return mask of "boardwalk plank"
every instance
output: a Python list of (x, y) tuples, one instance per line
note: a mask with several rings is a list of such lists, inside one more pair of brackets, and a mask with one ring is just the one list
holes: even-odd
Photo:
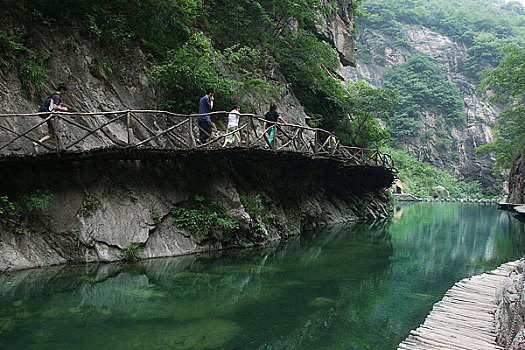
[(494, 316), (496, 309), (496, 290), (509, 275), (511, 270), (519, 263), (517, 261), (501, 265), (498, 269), (476, 276), (459, 281), (447, 292), (441, 301), (437, 302), (423, 324), (416, 329), (411, 331), (408, 337), (398, 345), (398, 350), (431, 350), (435, 349), (446, 350), (504, 350), (502, 346), (497, 345), (496, 340)]

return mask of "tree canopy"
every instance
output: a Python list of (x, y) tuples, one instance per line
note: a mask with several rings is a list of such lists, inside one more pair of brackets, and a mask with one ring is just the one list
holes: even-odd
[(507, 54), (498, 67), (483, 72), (484, 78), (482, 82), (482, 86), (490, 97), (491, 101), (503, 103), (505, 107), (504, 111), (500, 114), (498, 122), (494, 129), (496, 138), (491, 142), (477, 149), (481, 152), (488, 152), (496, 155), (496, 168), (510, 168), (515, 155), (522, 150), (525, 140), (525, 45), (520, 48), (508, 47), (503, 51)]

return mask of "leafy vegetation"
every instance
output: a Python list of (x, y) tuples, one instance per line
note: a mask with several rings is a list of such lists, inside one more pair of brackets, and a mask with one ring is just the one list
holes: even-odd
[(383, 86), (396, 92), (398, 96), (398, 104), (390, 115), (388, 129), (394, 139), (415, 135), (421, 130), (421, 114), (423, 110), (432, 112), (438, 115), (442, 115), (449, 124), (459, 124), (465, 122), (465, 114), (462, 109), (463, 103), (461, 92), (456, 85), (448, 81), (446, 75), (439, 66), (432, 62), (428, 57), (420, 55), (414, 55), (405, 63), (396, 65), (386, 72)]
[(97, 198), (91, 195), (88, 195), (84, 200), (78, 210), (78, 215), (82, 216), (83, 217), (89, 217), (93, 215), (100, 205), (101, 203)]
[[(58, 5), (50, 0), (4, 0), (11, 18), (20, 18), (33, 24), (32, 29), (23, 28), (22, 31), (35, 30), (39, 27), (60, 25), (64, 36), (79, 32), (109, 49), (103, 55), (116, 54), (136, 46), (162, 61), (151, 69), (151, 76), (163, 89), (166, 98), (160, 107), (179, 112), (194, 112), (199, 99), (210, 86), (216, 90), (216, 109), (229, 109), (233, 103), (243, 105), (244, 110), (254, 112), (256, 107), (279, 101), (285, 88), (293, 89), (308, 113), (319, 125), (335, 132), (352, 146), (374, 147), (385, 142), (387, 135), (374, 118), (382, 109), (369, 108), (367, 112), (361, 112), (362, 102), (352, 86), (344, 86), (335, 73), (339, 66), (338, 55), (331, 46), (315, 37), (310, 31), (311, 25), (337, 10), (336, 3), (319, 0), (217, 0), (205, 2), (201, 0), (128, 0), (79, 2), (75, 0), (65, 0)], [(110, 79), (113, 69), (107, 60), (93, 62), (93, 72), (104, 79)], [(15, 36), (5, 34), (3, 43), (14, 50), (21, 49)], [(367, 90), (367, 103), (379, 105), (385, 101), (379, 92), (376, 103), (372, 100), (374, 89)], [(277, 83), (275, 69), (283, 74), (288, 84)], [(352, 3), (357, 12), (362, 2), (357, 1)], [(29, 74), (35, 82), (41, 74)], [(25, 72), (40, 73), (34, 69)]]
[(154, 224), (158, 224), (162, 222), (162, 214), (156, 209), (154, 208), (149, 210), (150, 216)]
[(30, 54), (32, 53), (22, 42), (19, 31), (14, 31), (16, 33), (10, 34), (3, 30), (0, 30), (0, 65), (5, 66), (10, 66), (12, 61), (19, 55)]
[(220, 232), (227, 233), (233, 232), (239, 229), (238, 223), (230, 218), (219, 203), (207, 201), (202, 197), (196, 196), (194, 200), (175, 206), (171, 211), (173, 224), (178, 227), (183, 228), (196, 233), (200, 235), (218, 237)]
[(27, 195), (23, 195), (17, 198), (15, 202), (16, 211), (21, 215), (29, 215), (38, 210), (42, 210), (48, 208), (50, 205), (52, 200), (56, 195), (47, 190), (37, 190), (32, 193)]
[(131, 246), (127, 248), (121, 250), (120, 255), (121, 260), (124, 261), (134, 261), (139, 260), (139, 256), (138, 255), (142, 249), (139, 245), (133, 244), (131, 244)]
[(522, 150), (525, 142), (525, 55), (525, 45), (520, 48), (509, 47), (504, 51), (508, 54), (503, 60), (498, 67), (484, 72), (483, 88), (492, 96), (490, 101), (503, 103), (505, 107), (504, 111), (499, 115), (498, 123), (494, 129), (496, 136), (495, 140), (483, 146), (476, 148), (481, 152), (486, 152), (495, 154), (496, 158), (495, 169), (510, 168), (515, 155)]
[(264, 206), (261, 197), (257, 195), (258, 196), (241, 195), (240, 200), (246, 211), (249, 214), (251, 218), (254, 218), (262, 214), (264, 210)]
[(17, 234), (22, 234), (27, 229), (31, 227), (31, 218), (35, 216), (36, 213), (49, 207), (54, 196), (56, 195), (47, 190), (36, 190), (35, 192), (28, 194), (19, 196), (12, 200), (7, 196), (0, 196), (0, 226), (5, 229)]
[(481, 184), (477, 181), (469, 181), (459, 180), (447, 172), (438, 169), (430, 165), (417, 160), (400, 150), (387, 147), (382, 150), (386, 153), (390, 154), (399, 172), (398, 177), (407, 187), (409, 193), (422, 198), (428, 198), (432, 197), (432, 193), (438, 185), (446, 188), (452, 198), (464, 198), (468, 197), (475, 198), (484, 198), (481, 188)]

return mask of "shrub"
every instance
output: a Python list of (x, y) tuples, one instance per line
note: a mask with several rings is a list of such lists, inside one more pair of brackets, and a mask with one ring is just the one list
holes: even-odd
[(96, 210), (97, 210), (101, 203), (98, 199), (91, 195), (90, 195), (85, 198), (77, 212), (79, 216), (85, 217), (89, 217), (93, 215)]
[(120, 256), (122, 261), (134, 261), (139, 260), (138, 254), (139, 254), (142, 249), (141, 247), (135, 244), (132, 244), (131, 246), (122, 250), (121, 249)]
[(186, 229), (201, 235), (211, 235), (217, 237), (217, 231), (228, 232), (232, 232), (239, 229), (238, 223), (227, 216), (219, 202), (206, 202), (202, 196), (196, 196), (196, 200), (176, 206), (170, 211), (173, 216), (172, 222), (175, 226)]
[(256, 196), (240, 195), (240, 200), (246, 211), (250, 216), (250, 217), (254, 218), (259, 215), (261, 215), (264, 209), (263, 202), (262, 204), (262, 199), (257, 194)]
[(15, 205), (17, 213), (21, 215), (30, 215), (35, 211), (45, 209), (49, 207), (52, 200), (56, 195), (47, 190), (37, 190), (29, 195), (23, 195), (18, 198)]

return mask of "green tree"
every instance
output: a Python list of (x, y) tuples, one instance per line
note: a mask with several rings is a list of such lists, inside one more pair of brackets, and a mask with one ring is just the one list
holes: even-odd
[(162, 107), (181, 112), (195, 112), (197, 102), (208, 88), (214, 88), (217, 93), (219, 104), (216, 109), (231, 107), (231, 100), (235, 81), (229, 77), (225, 69), (225, 57), (213, 48), (211, 40), (202, 33), (198, 33), (193, 35), (187, 43), (177, 50), (169, 51), (165, 63), (152, 67), (152, 77), (166, 88), (168, 98)]
[(483, 87), (491, 97), (490, 101), (503, 103), (505, 107), (504, 111), (499, 115), (498, 122), (494, 129), (496, 137), (494, 141), (477, 148), (481, 152), (495, 153), (496, 157), (496, 161), (495, 165), (496, 169), (505, 168), (509, 168), (517, 152), (521, 151), (525, 140), (525, 45), (521, 47), (508, 47), (504, 50), (507, 54), (498, 67), (483, 72), (484, 78), (482, 82)]
[(457, 124), (464, 122), (465, 115), (462, 109), (463, 102), (460, 90), (456, 85), (448, 81), (447, 77), (440, 67), (431, 61), (428, 57), (420, 55), (414, 55), (405, 63), (394, 66), (385, 73), (384, 87), (397, 92), (399, 102), (390, 115), (388, 128), (395, 141), (405, 136), (413, 136), (421, 129), (420, 113), (425, 110), (441, 115), (450, 123)]

